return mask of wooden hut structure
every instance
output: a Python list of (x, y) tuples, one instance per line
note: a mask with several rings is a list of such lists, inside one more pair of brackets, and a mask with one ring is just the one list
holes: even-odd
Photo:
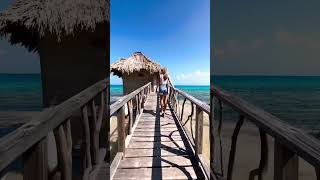
[(58, 104), (100, 80), (107, 78), (108, 73), (105, 69), (109, 67), (109, 23), (109, 0), (56, 0), (52, 1), (48, 0), (17, 0), (8, 8), (0, 13), (0, 36), (6, 36), (12, 44), (19, 44), (27, 48), (29, 51), (38, 52), (40, 59), (43, 90), (43, 103), (44, 107)]
[(112, 64), (111, 65), (111, 72), (119, 77), (122, 77), (123, 83), (124, 94), (128, 94), (133, 91), (146, 84), (151, 81), (153, 88), (157, 84), (159, 72), (161, 71), (161, 67), (159, 63), (154, 62), (147, 57), (141, 52), (134, 52), (133, 55), (127, 58), (122, 58), (118, 61)]
[[(27, 51), (38, 53), (40, 58), (43, 99), (43, 107), (53, 106), (59, 104), (99, 81), (107, 78), (109, 70), (110, 42), (109, 38), (110, 26), (110, 0), (17, 0), (9, 7), (0, 14), (0, 36), (5, 37), (9, 40), (11, 44), (20, 44), (29, 50)], [(49, 171), (54, 170), (57, 163), (55, 148), (55, 143), (52, 131), (45, 142), (49, 145), (48, 150), (50, 155), (49, 164)], [(79, 121), (80, 116), (71, 118), (73, 129), (80, 129), (72, 132), (73, 142), (79, 143), (78, 139), (82, 138), (81, 125)], [(45, 153), (45, 148), (38, 152)], [(107, 130), (100, 130), (106, 134)]]

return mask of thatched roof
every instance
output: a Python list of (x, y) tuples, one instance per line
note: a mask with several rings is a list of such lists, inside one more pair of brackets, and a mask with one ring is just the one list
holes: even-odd
[(63, 36), (73, 35), (84, 30), (93, 31), (97, 24), (105, 23), (110, 21), (109, 8), (110, 0), (17, 0), (7, 9), (0, 13), (0, 36), (5, 36), (9, 35), (9, 39), (12, 44), (20, 43), (30, 50), (37, 50), (38, 39), (49, 33), (55, 36), (59, 42)]
[(130, 74), (134, 72), (138, 72), (141, 70), (145, 70), (150, 72), (151, 74), (160, 72), (161, 71), (161, 67), (160, 64), (157, 63), (152, 61), (142, 53), (140, 52), (136, 52), (131, 56), (127, 58), (128, 59), (122, 58), (118, 61), (112, 64), (111, 65), (111, 72), (115, 75), (122, 77), (123, 74)]

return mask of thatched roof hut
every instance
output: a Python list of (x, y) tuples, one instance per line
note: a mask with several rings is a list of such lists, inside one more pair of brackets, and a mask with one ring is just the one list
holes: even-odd
[[(107, 78), (109, 65), (108, 61), (109, 57), (110, 41), (109, 37), (110, 27), (110, 0), (16, 0), (9, 8), (0, 13), (0, 36), (6, 36), (12, 44), (20, 44), (25, 47), (30, 51), (37, 52), (40, 57), (43, 97), (43, 106), (47, 107), (59, 104), (100, 80)], [(78, 117), (74, 116), (71, 119), (72, 127), (77, 130), (72, 132), (73, 142), (79, 142), (78, 137), (82, 137), (81, 128)], [(56, 171), (57, 161), (55, 147), (48, 147), (50, 158), (54, 161), (49, 160), (49, 171)], [(48, 134), (48, 144), (54, 144), (53, 134)], [(106, 129), (102, 127), (101, 132), (107, 133)]]
[(38, 52), (40, 56), (43, 90), (43, 95), (44, 107), (48, 106), (58, 104), (98, 81), (107, 77), (106, 69), (110, 64), (105, 60), (109, 58), (109, 42), (110, 16), (109, 14), (110, 0), (16, 0), (9, 8), (0, 13), (0, 36), (6, 36), (12, 44), (20, 44), (25, 47), (30, 51)]
[(10, 35), (10, 43), (15, 44), (20, 43), (31, 51), (32, 50), (37, 50), (39, 46), (39, 39), (49, 34), (54, 35), (57, 40), (60, 41), (64, 38), (72, 36), (78, 36), (81, 31), (89, 31), (93, 32), (99, 25), (110, 21), (109, 4), (111, 0), (34, 0), (17, 0), (6, 10), (0, 13), (0, 35), (5, 36)]
[(122, 58), (118, 61), (112, 64), (111, 65), (111, 71), (115, 75), (122, 77), (123, 81), (124, 90), (124, 94), (127, 94), (131, 92), (149, 82), (152, 82), (153, 86), (157, 83), (159, 72), (161, 71), (161, 67), (159, 63), (154, 62), (147, 57), (141, 52), (134, 52), (133, 55), (127, 58)]

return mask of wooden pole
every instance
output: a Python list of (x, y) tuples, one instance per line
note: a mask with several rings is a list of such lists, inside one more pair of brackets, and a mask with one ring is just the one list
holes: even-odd
[(291, 151), (280, 143), (277, 139), (275, 139), (274, 152), (274, 180), (298, 180), (298, 164), (299, 164), (298, 160), (298, 156), (297, 156)]
[(203, 112), (197, 105), (196, 108), (196, 128), (195, 141), (196, 149), (196, 153), (201, 154), (202, 154), (202, 147), (203, 131)]
[(125, 123), (124, 125), (125, 121), (125, 110), (123, 105), (118, 111), (117, 116), (118, 133), (118, 152), (123, 152), (123, 158), (125, 155)]
[(25, 152), (23, 157), (24, 159), (24, 164), (23, 171), (24, 177), (23, 175), (23, 180), (47, 180), (48, 178), (48, 168), (47, 141), (47, 137), (45, 137), (37, 143), (31, 148), (26, 152)]

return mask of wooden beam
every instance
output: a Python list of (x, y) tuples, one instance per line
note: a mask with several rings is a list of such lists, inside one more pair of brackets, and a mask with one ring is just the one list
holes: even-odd
[(122, 152), (124, 157), (125, 153), (125, 111), (124, 106), (122, 107), (118, 110), (117, 117), (118, 133), (118, 152)]
[(47, 136), (48, 132), (52, 131), (58, 126), (65, 121), (74, 114), (78, 112), (81, 107), (95, 97), (97, 94), (105, 89), (109, 83), (109, 80), (102, 80), (62, 103), (62, 104), (52, 107), (48, 108), (43, 111), (38, 115), (33, 117), (29, 122), (24, 124), (13, 132), (1, 138), (0, 143), (0, 172), (5, 168), (17, 158), (42, 139)]
[(298, 180), (299, 172), (298, 166), (299, 164), (298, 160), (298, 156), (283, 145), (277, 140), (275, 140), (274, 151), (274, 180)]
[(48, 178), (48, 158), (47, 151), (47, 138), (45, 137), (25, 152), (23, 156), (24, 161), (23, 174), (23, 180), (47, 180)]
[(198, 154), (202, 154), (203, 138), (203, 112), (197, 105), (196, 110), (196, 128), (195, 141), (196, 153)]
[(320, 141), (313, 137), (309, 135), (301, 129), (298, 129), (284, 122), (278, 118), (267, 112), (247, 102), (240, 98), (233, 95), (226, 91), (216, 87), (211, 90), (213, 96), (220, 100), (224, 102), (224, 104), (229, 105), (234, 110), (239, 113), (246, 117), (246, 118), (260, 128), (290, 150), (308, 162), (315, 167), (320, 167)]

